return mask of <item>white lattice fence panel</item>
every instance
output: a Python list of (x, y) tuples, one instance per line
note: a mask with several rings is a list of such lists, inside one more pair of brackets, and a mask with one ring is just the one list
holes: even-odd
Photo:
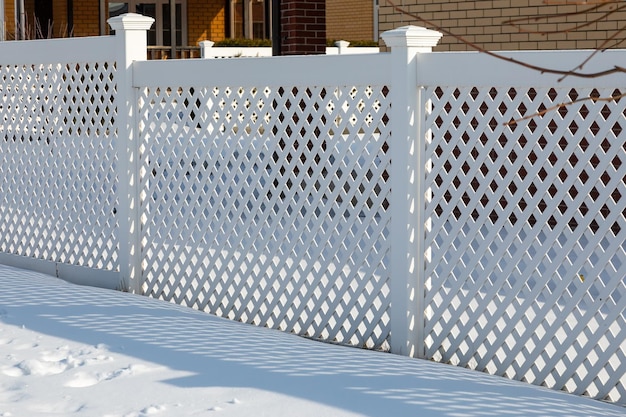
[(427, 266), (426, 356), (435, 359), (597, 398), (626, 403), (626, 142), (625, 101), (583, 101), (507, 127), (504, 122), (590, 95), (609, 96), (620, 91), (583, 89), (485, 88), (435, 88), (428, 88), (427, 126), (430, 130), (427, 151), (430, 164), (426, 183), (433, 195), (426, 210), (431, 216), (427, 242), (432, 260)]
[(114, 63), (88, 63), (19, 65), (0, 65), (0, 252), (70, 264), (110, 270), (117, 269), (115, 235), (116, 223), (113, 215), (115, 208), (114, 138), (115, 134), (114, 121), (116, 109), (113, 103), (113, 95), (116, 88)]
[(389, 337), (388, 199), (389, 195), (387, 141), (390, 135), (388, 90), (385, 86), (298, 87), (251, 87), (224, 86), (191, 88), (146, 88), (141, 91), (142, 170), (144, 290), (149, 295), (204, 310), (223, 317), (338, 342), (381, 347)]

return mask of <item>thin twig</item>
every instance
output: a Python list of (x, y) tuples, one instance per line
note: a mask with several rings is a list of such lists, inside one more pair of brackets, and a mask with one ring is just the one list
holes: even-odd
[(601, 102), (605, 102), (616, 101), (626, 96), (626, 92), (622, 94), (616, 95), (609, 97), (599, 97), (593, 96), (581, 98), (568, 102), (560, 103), (550, 107), (538, 112), (525, 116), (521, 118), (512, 120), (503, 124), (506, 125), (514, 125), (520, 122), (532, 119), (532, 118), (544, 116), (546, 114), (550, 112), (555, 111), (563, 107), (567, 107), (578, 103), (586, 101)]
[(613, 4), (618, 2), (613, 0), (608, 2), (603, 2), (595, 6), (580, 11), (563, 13), (551, 14), (533, 17), (526, 17), (504, 21), (503, 24), (509, 25), (524, 33), (530, 33), (544, 35), (560, 33), (566, 33), (581, 29), (602, 20), (611, 15), (626, 8), (624, 5), (607, 11), (597, 18), (566, 29), (559, 29), (551, 31), (533, 31), (524, 29), (520, 24), (529, 24), (533, 22), (547, 21), (554, 18), (564, 18), (588, 13), (599, 9), (608, 4)]

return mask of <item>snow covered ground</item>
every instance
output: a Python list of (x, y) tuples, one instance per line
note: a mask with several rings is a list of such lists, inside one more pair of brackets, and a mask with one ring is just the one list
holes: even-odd
[(186, 308), (136, 295), (72, 285), (48, 276), (0, 265), (0, 416), (96, 416), (100, 417), (183, 416), (442, 416), (566, 416), (626, 416), (625, 408), (454, 367), (382, 353), (325, 344), (270, 330), (228, 321)]

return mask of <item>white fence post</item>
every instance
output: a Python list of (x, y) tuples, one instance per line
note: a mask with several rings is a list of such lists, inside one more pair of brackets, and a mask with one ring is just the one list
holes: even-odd
[(391, 208), (392, 212), (391, 231), (391, 352), (402, 355), (424, 357), (424, 270), (425, 256), (423, 247), (426, 217), (424, 212), (425, 202), (424, 178), (425, 174), (423, 121), (424, 105), (420, 89), (417, 84), (418, 54), (430, 52), (442, 37), (442, 33), (415, 26), (407, 26), (385, 32), (381, 35), (387, 46), (391, 48), (392, 70), (392, 141), (389, 145), (391, 154)]
[(119, 232), (119, 258), (121, 286), (124, 290), (141, 293), (141, 273), (139, 191), (138, 187), (139, 175), (139, 149), (136, 116), (137, 94), (133, 86), (132, 62), (147, 59), (147, 31), (152, 25), (155, 19), (131, 13), (115, 17), (107, 20), (119, 42), (120, 55), (118, 59), (116, 76), (117, 82), (117, 118), (116, 122), (118, 134), (116, 145), (117, 149), (118, 203), (117, 211)]
[(338, 54), (341, 55), (347, 53), (346, 51), (350, 44), (350, 42), (342, 40), (340, 40), (335, 42), (335, 46), (336, 46), (338, 50)]
[(211, 53), (210, 52), (213, 47), (215, 43), (214, 42), (209, 40), (204, 40), (206, 41), (200, 41), (199, 43), (201, 54), (201, 58), (204, 59), (208, 59), (213, 57)]

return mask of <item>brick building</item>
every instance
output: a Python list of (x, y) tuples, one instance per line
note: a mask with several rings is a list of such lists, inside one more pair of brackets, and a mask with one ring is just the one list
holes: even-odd
[[(0, 0), (0, 5), (4, 4), (4, 38), (8, 40), (74, 36), (91, 36), (108, 34), (109, 30), (106, 21), (109, 17), (128, 12), (141, 13), (155, 18), (155, 24), (149, 33), (149, 46), (171, 46), (170, 0), (125, 0), (120, 1), (102, 0)], [(271, 0), (176, 0), (176, 44), (180, 46), (197, 46), (198, 42), (204, 40), (220, 41), (226, 38), (271, 38)], [(325, 20), (307, 15), (297, 23), (306, 25), (309, 18), (316, 19), (315, 24), (325, 24), (330, 39), (371, 40), (375, 39), (374, 4), (373, 0), (322, 0), (317, 13), (322, 13)], [(321, 2), (317, 0), (281, 0), (287, 9), (291, 3), (298, 3), (306, 7)]]
[(379, 39), (376, 29), (375, 15), (378, 1), (366, 0), (345, 0), (341, 1), (333, 0), (326, 0), (326, 24), (327, 38), (334, 40), (363, 41), (371, 41)]
[[(395, 4), (403, 9), (455, 34), (463, 37), (468, 41), (488, 50), (594, 49), (602, 46), (603, 42), (617, 32), (626, 19), (626, 11), (611, 13), (610, 8), (616, 5), (606, 4), (587, 13), (576, 13), (592, 8), (595, 4), (577, 5), (541, 0), (488, 0), (476, 1), (454, 0), (394, 0)], [(379, 15), (379, 28), (381, 32), (409, 24), (414, 24), (431, 28), (412, 17), (397, 11), (384, 0), (380, 0)], [(468, 45), (450, 36), (445, 36), (434, 50), (439, 51), (471, 49)], [(524, 25), (524, 31), (506, 24), (506, 20), (528, 18), (529, 24)], [(621, 34), (616, 42), (608, 43), (609, 47), (624, 47)], [(545, 20), (541, 17), (550, 15), (554, 16)]]

